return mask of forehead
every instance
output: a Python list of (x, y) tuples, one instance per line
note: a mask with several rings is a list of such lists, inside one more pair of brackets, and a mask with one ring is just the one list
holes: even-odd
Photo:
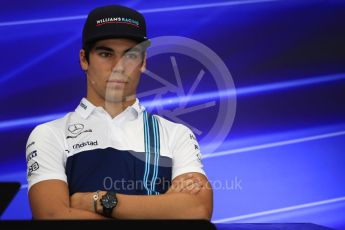
[(135, 41), (129, 39), (119, 38), (115, 38), (113, 39), (109, 39), (101, 40), (96, 42), (94, 47), (96, 48), (99, 47), (105, 47), (113, 49), (115, 51), (125, 51), (131, 49), (135, 47), (137, 49), (142, 50), (141, 46)]

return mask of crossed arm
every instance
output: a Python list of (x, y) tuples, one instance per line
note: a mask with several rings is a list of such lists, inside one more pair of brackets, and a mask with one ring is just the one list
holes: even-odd
[[(117, 207), (113, 210), (112, 217), (120, 219), (210, 219), (212, 215), (213, 203), (213, 195), (211, 186), (206, 177), (199, 173), (189, 173), (178, 176), (174, 179), (170, 188), (165, 194), (152, 196), (140, 195), (133, 195), (117, 194), (118, 202)], [(95, 212), (92, 197), (95, 193), (76, 193), (69, 197), (68, 188), (65, 182), (58, 180), (46, 180), (36, 184), (30, 189), (29, 194), (30, 203), (33, 215), (35, 219), (104, 219), (105, 217)], [(99, 195), (105, 194), (104, 190)], [(96, 208), (101, 210), (101, 207)]]

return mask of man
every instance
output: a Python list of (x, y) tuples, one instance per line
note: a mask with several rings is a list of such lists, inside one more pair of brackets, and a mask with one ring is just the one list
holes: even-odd
[(59, 119), (37, 126), (32, 132), (28, 140), (26, 151), (28, 169), (29, 199), (34, 219), (100, 219), (107, 218), (132, 219), (210, 219), (212, 214), (212, 189), (202, 168), (198, 144), (192, 132), (185, 126), (171, 122), (161, 117), (147, 113), (136, 97), (136, 91), (140, 77), (146, 66), (146, 48), (151, 44), (146, 35), (145, 19), (139, 12), (123, 6), (114, 5), (97, 8), (90, 12), (83, 28), (83, 47), (80, 52), (80, 64), (87, 77), (87, 97), (82, 99), (76, 110)]

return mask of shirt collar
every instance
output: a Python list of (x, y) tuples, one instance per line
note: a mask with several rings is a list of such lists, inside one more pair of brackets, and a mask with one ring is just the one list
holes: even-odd
[(95, 106), (85, 98), (82, 98), (82, 99), (75, 111), (81, 115), (84, 119), (88, 118), (91, 113), (95, 110), (96, 106)]
[[(122, 112), (117, 116), (129, 115), (129, 120), (133, 120), (137, 118), (145, 109), (144, 106), (141, 105), (139, 100), (137, 97), (135, 101), (133, 104), (134, 105), (129, 106)], [(85, 98), (82, 98), (81, 102), (75, 110), (78, 114), (79, 114), (85, 119), (86, 119), (98, 108)]]

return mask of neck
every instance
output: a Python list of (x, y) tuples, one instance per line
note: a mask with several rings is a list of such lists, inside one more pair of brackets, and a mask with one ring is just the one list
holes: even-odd
[(104, 99), (103, 100), (87, 96), (87, 98), (91, 103), (97, 107), (103, 107), (105, 111), (107, 111), (109, 115), (113, 118), (115, 117), (123, 111), (129, 106), (133, 105), (135, 103), (136, 97), (135, 95), (132, 96), (127, 98), (121, 101), (112, 101)]

